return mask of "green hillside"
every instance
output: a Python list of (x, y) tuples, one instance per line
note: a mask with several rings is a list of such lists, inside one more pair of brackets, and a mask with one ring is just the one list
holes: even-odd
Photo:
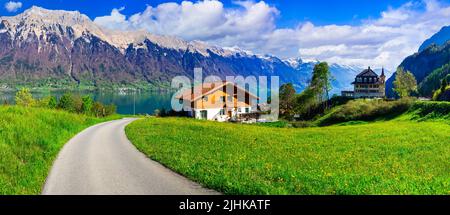
[[(131, 141), (144, 153), (174, 170), (206, 186), (228, 194), (449, 194), (450, 179), (450, 149), (449, 145), (450, 129), (448, 110), (449, 103), (437, 104), (423, 104), (419, 103), (407, 112), (389, 120), (354, 125), (307, 128), (277, 128), (254, 125), (247, 125), (201, 121), (182, 118), (150, 118), (136, 121), (126, 128), (126, 132)], [(433, 111), (437, 107), (439, 112)]]
[(442, 79), (446, 78), (450, 81), (450, 64), (446, 64), (440, 68), (435, 70), (430, 74), (419, 84), (418, 89), (420, 94), (429, 96), (433, 94), (434, 91), (440, 88)]

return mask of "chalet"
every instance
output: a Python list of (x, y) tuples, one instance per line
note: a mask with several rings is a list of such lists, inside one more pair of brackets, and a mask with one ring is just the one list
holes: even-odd
[(384, 73), (384, 67), (379, 77), (370, 67), (364, 70), (355, 77), (355, 81), (351, 84), (354, 85), (354, 91), (343, 91), (342, 94), (344, 96), (356, 98), (385, 98), (385, 79), (386, 77)]
[[(257, 108), (255, 108), (259, 98), (246, 90), (230, 82), (215, 82), (213, 83), (205, 84), (193, 87), (190, 89), (183, 92), (176, 98), (180, 100), (180, 103), (188, 104), (191, 107), (187, 114), (191, 117), (198, 119), (212, 120), (221, 122), (228, 121), (245, 121), (255, 117), (257, 112)], [(235, 93), (229, 94), (227, 93), (227, 89), (231, 89)], [(244, 98), (239, 99), (237, 95), (244, 95)]]

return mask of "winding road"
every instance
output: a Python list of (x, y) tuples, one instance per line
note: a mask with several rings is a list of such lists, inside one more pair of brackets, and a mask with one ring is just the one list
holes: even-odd
[(137, 119), (128, 118), (99, 124), (91, 127), (83, 131), (69, 141), (63, 148), (59, 154), (44, 185), (43, 194), (60, 194), (81, 195), (86, 194), (101, 195), (106, 194), (119, 195), (123, 194), (139, 195), (143, 194), (162, 195), (170, 194), (181, 195), (219, 194), (217, 192), (206, 189), (150, 159), (134, 147), (127, 138), (124, 130), (126, 125)]

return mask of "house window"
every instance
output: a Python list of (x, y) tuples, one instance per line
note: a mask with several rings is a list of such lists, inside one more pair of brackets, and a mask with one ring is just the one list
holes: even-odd
[(249, 108), (245, 108), (245, 113), (249, 113)]
[(203, 101), (208, 102), (208, 96), (204, 96), (203, 99)]
[(223, 116), (224, 114), (225, 116), (225, 109), (221, 109), (219, 115)]
[(200, 112), (200, 119), (207, 119), (207, 110), (203, 110), (201, 111)]
[(233, 96), (228, 96), (228, 100), (229, 102), (233, 102)]

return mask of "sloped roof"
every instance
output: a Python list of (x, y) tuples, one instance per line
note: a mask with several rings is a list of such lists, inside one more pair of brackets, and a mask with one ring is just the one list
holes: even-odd
[[(254, 95), (246, 90), (242, 88), (231, 82), (221, 81), (223, 82), (218, 82), (204, 83), (193, 87), (184, 91), (180, 94), (175, 97), (178, 99), (182, 99), (180, 98), (186, 99), (190, 101), (195, 101), (203, 97), (216, 91), (217, 90), (223, 89), (229, 84), (233, 85), (238, 90), (242, 90), (251, 97), (253, 97), (259, 99), (256, 95)], [(199, 93), (197, 97), (194, 96), (196, 96), (195, 92)]]
[(378, 77), (378, 76), (369, 66), (368, 69), (363, 70), (362, 72), (357, 75), (357, 77), (374, 77), (372, 76)]

